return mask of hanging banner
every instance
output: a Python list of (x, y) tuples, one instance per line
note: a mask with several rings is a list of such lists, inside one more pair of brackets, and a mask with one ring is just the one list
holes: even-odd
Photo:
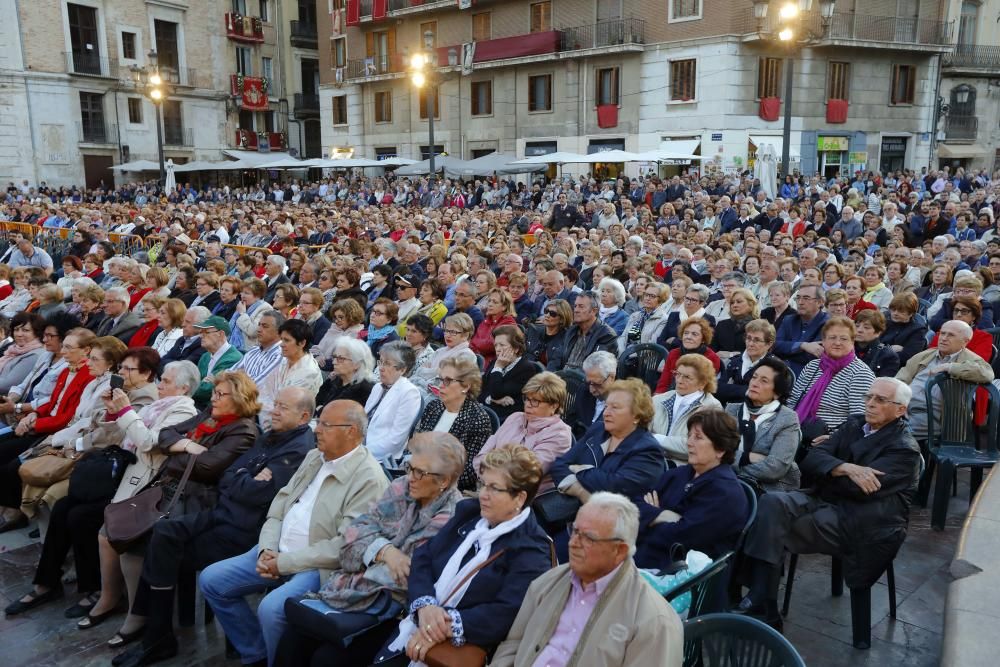
[(232, 76), (232, 94), (240, 98), (242, 109), (253, 111), (260, 111), (268, 109), (269, 100), (267, 92), (269, 83), (265, 78), (249, 77), (237, 74)]
[(332, 21), (332, 36), (340, 36), (343, 32), (343, 11), (338, 9), (333, 11), (331, 15)]
[(346, 26), (355, 26), (360, 24), (360, 0), (346, 0)]
[(461, 59), (462, 75), (470, 75), (473, 71), (476, 46), (475, 42), (462, 43), (462, 54)]

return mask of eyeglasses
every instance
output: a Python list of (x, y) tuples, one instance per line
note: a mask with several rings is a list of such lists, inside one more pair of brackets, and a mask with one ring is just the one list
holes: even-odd
[(586, 384), (591, 387), (599, 387), (604, 385), (610, 377), (610, 374), (604, 377), (600, 382), (587, 381)]
[(524, 402), (525, 406), (535, 408), (548, 402), (536, 397), (530, 397), (524, 396)]
[(479, 494), (483, 494), (491, 496), (497, 495), (501, 493), (506, 493), (510, 495), (515, 495), (518, 491), (514, 489), (500, 487), (493, 484), (487, 484), (481, 481), (477, 482), (477, 491)]
[(545, 310), (544, 313), (547, 316), (555, 317), (559, 317), (559, 315), (558, 311), (552, 310)]
[(382, 310), (372, 310), (372, 315), (386, 316), (386, 312)]
[(971, 309), (963, 307), (953, 307), (953, 314), (970, 314), (973, 312)]
[(799, 301), (818, 301), (819, 297), (812, 296), (801, 294), (797, 297)]
[(450, 329), (444, 329), (444, 334), (456, 336), (465, 334), (465, 332), (460, 330)]
[(341, 355), (334, 355), (330, 358), (334, 361), (351, 361), (353, 360), (349, 357)]
[(698, 297), (694, 297), (685, 296), (684, 301), (688, 303), (701, 303), (701, 299)]
[(353, 424), (339, 423), (331, 423), (322, 421), (318, 421), (317, 424), (318, 427), (326, 428), (349, 427), (354, 426)]
[(450, 386), (455, 383), (460, 383), (461, 381), (457, 378), (437, 376), (437, 381), (441, 386), (446, 387)]
[(863, 396), (865, 402), (874, 401), (878, 405), (885, 405), (889, 403), (897, 404), (898, 405), (902, 405), (902, 403), (886, 397), (872, 393), (868, 393)]
[(408, 462), (404, 466), (405, 473), (417, 481), (421, 480), (428, 475), (434, 478), (442, 478), (441, 474), (415, 467)]
[(232, 395), (232, 392), (221, 392), (217, 390), (212, 392), (212, 400), (221, 399)]
[(764, 338), (757, 336), (750, 336), (748, 335), (744, 337), (746, 343), (758, 343), (763, 344), (767, 342)]
[(647, 292), (642, 295), (644, 299), (645, 298), (649, 298), (658, 299), (659, 297), (659, 293), (657, 292)]
[(584, 548), (589, 548), (598, 543), (621, 542), (625, 541), (618, 537), (604, 538), (596, 537), (590, 534), (583, 532), (576, 528), (573, 522), (569, 522), (568, 527), (570, 535), (570, 539), (576, 538)]

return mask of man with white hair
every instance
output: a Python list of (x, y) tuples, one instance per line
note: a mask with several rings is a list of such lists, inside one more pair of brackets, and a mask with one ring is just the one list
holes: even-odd
[(127, 344), (141, 325), (140, 318), (134, 313), (129, 311), (130, 297), (126, 289), (122, 287), (114, 287), (107, 290), (104, 297), (103, 309), (107, 317), (98, 327), (95, 333), (98, 337), (107, 336), (113, 336)]
[(602, 419), (606, 401), (610, 389), (616, 378), (618, 359), (612, 352), (601, 350), (592, 353), (583, 361), (582, 370), (585, 375), (587, 391), (578, 391), (575, 400), (575, 422), (570, 424), (575, 437), (580, 438), (590, 428), (592, 424)]
[(634, 504), (623, 496), (606, 492), (599, 492), (592, 495), (579, 511), (571, 528), (568, 563), (552, 569), (532, 582), (512, 627), (490, 662), (491, 667), (530, 667), (537, 665), (608, 667), (639, 665), (678, 667), (683, 663), (683, 631), (679, 617), (666, 601), (647, 584), (632, 561), (639, 525), (639, 513)]
[[(918, 353), (897, 373), (896, 378), (907, 384), (913, 395), (908, 415), (911, 432), (918, 441), (927, 439), (928, 414), (927, 410), (926, 385), (933, 376), (940, 373), (947, 373), (954, 378), (981, 384), (991, 382), (994, 378), (993, 368), (983, 359), (966, 348), (973, 335), (973, 329), (966, 323), (959, 320), (950, 320), (942, 325), (938, 335), (938, 346)], [(933, 397), (936, 411), (940, 409), (940, 396), (936, 393)]]
[(271, 254), (267, 259), (265, 265), (265, 282), (267, 289), (264, 300), (269, 303), (273, 303), (274, 297), (278, 286), (290, 282), (290, 280), (285, 273), (287, 262), (283, 256), (275, 254)]
[[(762, 617), (779, 629), (782, 624), (777, 605), (778, 586), (785, 549), (796, 554), (821, 553), (842, 557), (847, 588), (866, 591), (878, 580), (896, 554), (906, 535), (909, 506), (916, 488), (921, 464), (920, 448), (906, 425), (907, 406), (918, 402), (904, 382), (893, 378), (877, 378), (865, 395), (865, 414), (851, 416), (828, 439), (811, 448), (799, 465), (804, 475), (816, 481), (811, 489), (768, 493), (760, 497), (757, 518), (744, 546), (751, 572), (750, 591), (734, 611)], [(855, 648), (869, 648), (871, 637), (855, 636)]]

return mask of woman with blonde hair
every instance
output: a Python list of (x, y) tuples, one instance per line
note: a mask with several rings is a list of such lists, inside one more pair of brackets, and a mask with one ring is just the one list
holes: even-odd
[(666, 456), (680, 463), (687, 462), (687, 418), (700, 407), (722, 408), (721, 403), (712, 395), (717, 389), (716, 369), (706, 357), (696, 354), (685, 354), (678, 359), (674, 375), (675, 381), (674, 389), (653, 397), (655, 408), (655, 415), (652, 421), (651, 430), (655, 435)]
[(512, 298), (508, 292), (498, 289), (493, 289), (488, 295), (488, 302), (484, 319), (479, 325), (470, 342), (470, 346), (474, 352), (482, 356), (484, 361), (483, 368), (489, 365), (495, 360), (496, 354), (493, 337), (493, 331), (502, 326), (513, 325), (517, 324)]
[(748, 289), (738, 288), (732, 292), (728, 300), (730, 317), (717, 323), (711, 345), (723, 362), (727, 362), (729, 358), (740, 355), (745, 349), (744, 337), (746, 325), (760, 316), (760, 310), (756, 299)]
[(149, 346), (155, 341), (162, 329), (159, 319), (160, 315), (160, 308), (166, 300), (161, 297), (148, 292), (141, 300), (143, 307), (142, 315), (144, 322), (128, 341), (128, 347), (144, 347)]

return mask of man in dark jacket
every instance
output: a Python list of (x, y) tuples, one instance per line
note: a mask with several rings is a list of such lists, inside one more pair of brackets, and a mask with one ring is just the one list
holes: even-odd
[(606, 324), (598, 320), (600, 302), (594, 292), (584, 292), (577, 296), (573, 309), (574, 324), (566, 330), (562, 346), (554, 351), (553, 357), (548, 360), (547, 367), (551, 372), (567, 368), (581, 369), (585, 359), (594, 352), (600, 350), (617, 353), (617, 333)]
[(196, 571), (216, 562), (242, 553), (255, 544), (271, 503), (278, 491), (288, 483), (309, 451), (315, 448), (315, 437), (308, 424), (316, 408), (314, 396), (299, 387), (286, 387), (277, 394), (271, 415), (271, 430), (259, 436), (255, 444), (226, 469), (219, 483), (217, 504), (213, 509), (160, 521), (154, 526), (140, 582), (140, 590), (148, 591), (148, 615), (143, 642), (130, 650), (131, 657), (124, 664), (144, 664), (152, 658), (176, 648), (172, 626), (174, 591), (180, 571)]
[(196, 306), (186, 311), (183, 322), (182, 329), (183, 335), (161, 359), (160, 367), (161, 373), (167, 363), (174, 361), (190, 361), (196, 365), (205, 351), (201, 343), (201, 336), (195, 327), (201, 324), (212, 315), (207, 308)]
[(877, 378), (866, 395), (864, 415), (852, 416), (826, 440), (812, 448), (800, 465), (803, 475), (816, 480), (815, 488), (788, 492), (770, 492), (761, 496), (757, 519), (743, 547), (751, 565), (751, 589), (737, 607), (738, 612), (766, 616), (769, 623), (781, 624), (776, 600), (784, 549), (794, 553), (821, 553), (841, 556), (844, 561), (845, 582), (850, 589), (871, 587), (881, 576), (905, 539), (910, 504), (917, 485), (921, 464), (920, 450), (904, 419), (911, 394), (909, 386), (894, 378)]
[(588, 356), (581, 367), (585, 375), (586, 383), (577, 393), (575, 400), (575, 419), (570, 425), (575, 438), (580, 438), (593, 424), (602, 419), (606, 401), (611, 386), (617, 378), (617, 358), (613, 353), (605, 351), (597, 351)]
[(797, 312), (785, 318), (778, 329), (773, 353), (784, 361), (797, 376), (808, 362), (822, 355), (822, 346), (820, 342), (822, 328), (829, 315), (821, 310), (823, 304), (819, 286), (808, 285), (799, 289), (797, 300)]
[(556, 232), (562, 229), (568, 229), (576, 224), (579, 216), (578, 210), (576, 206), (567, 202), (567, 197), (565, 193), (561, 193), (558, 198), (557, 204), (552, 208), (551, 221), (552, 230)]

